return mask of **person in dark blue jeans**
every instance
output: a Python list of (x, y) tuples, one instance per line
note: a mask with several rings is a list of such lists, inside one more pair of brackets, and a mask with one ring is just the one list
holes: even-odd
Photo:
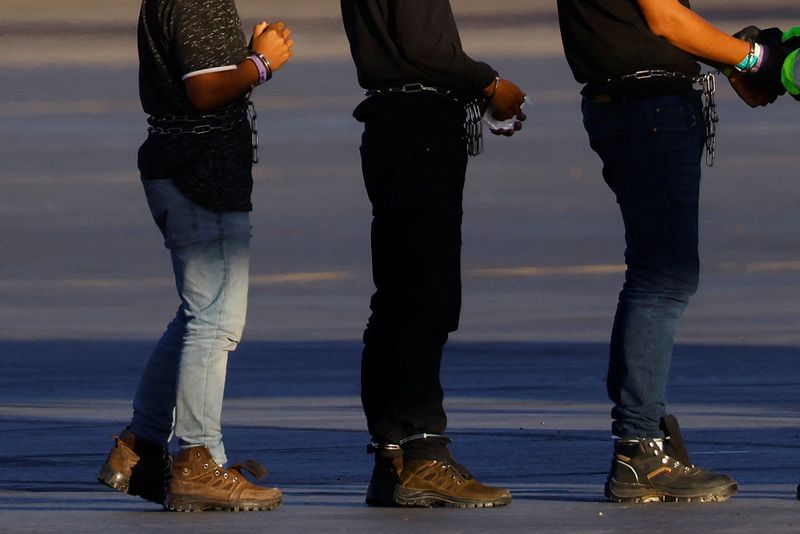
[(701, 93), (693, 89), (701, 70), (696, 58), (721, 66), (730, 65), (742, 72), (756, 72), (765, 62), (770, 50), (760, 44), (737, 39), (720, 31), (692, 11), (687, 0), (558, 0), (559, 20), (566, 57), (577, 81), (584, 84), (582, 112), (591, 147), (603, 161), (603, 176), (619, 203), (625, 227), (625, 280), (619, 299), (611, 337), (607, 389), (612, 403), (612, 431), (617, 441), (604, 494), (614, 502), (687, 501), (721, 501), (736, 493), (737, 485), (733, 478), (691, 465), (675, 417), (666, 415), (665, 392), (677, 323), (698, 285), (698, 212), (701, 158), (706, 132)]
[(610, 398), (614, 402), (612, 430), (615, 436), (631, 436), (640, 432), (657, 431), (665, 410), (664, 396), (677, 322), (697, 288), (699, 271), (698, 240), (698, 210), (700, 179), (700, 163), (705, 137), (700, 94), (692, 90), (685, 93), (646, 98), (619, 97), (610, 102), (596, 102), (585, 98), (583, 105), (584, 122), (592, 149), (602, 158), (604, 179), (614, 193), (625, 224), (625, 281), (620, 295), (612, 332), (607, 386)]

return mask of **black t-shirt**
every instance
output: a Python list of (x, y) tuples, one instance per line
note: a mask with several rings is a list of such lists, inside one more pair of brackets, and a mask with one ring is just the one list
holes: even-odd
[(443, 88), (468, 96), (480, 96), (483, 89), (491, 83), (497, 73), (488, 65), (471, 59), (463, 50), (449, 0), (341, 0), (343, 20), (361, 86), (367, 89), (378, 89), (418, 82)]
[(184, 131), (195, 126), (213, 126), (207, 133), (151, 133), (139, 150), (139, 168), (144, 179), (172, 179), (189, 198), (212, 211), (248, 211), (252, 209), (250, 198), (252, 190), (252, 150), (249, 124), (246, 118), (246, 96), (218, 109), (204, 113), (194, 108), (187, 97), (184, 81), (191, 76), (234, 68), (247, 56), (247, 45), (238, 14), (233, 0), (142, 0), (138, 33), (140, 98), (144, 110), (163, 131), (171, 127)]
[[(600, 84), (642, 70), (664, 70), (694, 76), (699, 73), (700, 67), (691, 55), (682, 51), (651, 32), (636, 0), (557, 0), (560, 28), (567, 60), (577, 81), (581, 83)], [(688, 0), (680, 0), (683, 5), (690, 7)]]

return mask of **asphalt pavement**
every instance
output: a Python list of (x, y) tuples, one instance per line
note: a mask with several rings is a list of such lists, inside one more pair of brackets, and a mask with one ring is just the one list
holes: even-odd
[[(0, 15), (0, 273), (0, 532), (245, 532), (539, 532), (544, 533), (683, 532), (799, 532), (800, 432), (800, 187), (797, 182), (800, 104), (785, 98), (765, 109), (750, 110), (720, 81), (717, 162), (704, 172), (701, 208), (702, 285), (681, 323), (668, 393), (670, 411), (679, 417), (695, 463), (735, 476), (741, 492), (725, 504), (614, 505), (603, 500), (602, 487), (611, 452), (609, 407), (604, 382), (608, 334), (622, 277), (622, 224), (580, 122), (578, 90), (560, 53), (555, 15), (550, 2), (453, 2), (467, 49), (527, 90), (533, 104), (525, 129), (511, 139), (488, 138), (485, 154), (471, 161), (465, 194), (463, 317), (447, 349), (443, 372), (454, 452), (483, 481), (510, 486), (515, 498), (509, 507), (493, 510), (373, 510), (362, 504), (372, 458), (364, 452), (368, 438), (358, 396), (359, 341), (372, 288), (369, 272), (369, 207), (361, 181), (358, 154), (360, 127), (349, 115), (361, 97), (332, 2), (238, 2), (247, 25), (274, 11), (297, 28), (298, 57), (255, 96), (261, 119), (262, 161), (256, 168), (252, 291), (245, 340), (231, 359), (223, 423), (230, 458), (256, 459), (270, 467), (269, 482), (285, 490), (285, 504), (274, 512), (176, 514), (100, 486), (93, 480), (116, 434), (129, 419), (131, 398), (146, 357), (177, 304), (167, 256), (146, 207), (136, 171), (136, 152), (146, 126), (137, 101), (134, 23), (138, 2), (103, 3), (96, 1), (7, 0)], [(752, 22), (786, 27), (800, 20), (800, 7), (787, 0), (748, 3), (697, 0), (695, 7), (730, 32)]]

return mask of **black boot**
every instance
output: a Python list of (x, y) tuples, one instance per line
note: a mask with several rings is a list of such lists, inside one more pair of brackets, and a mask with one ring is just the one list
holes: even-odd
[(368, 446), (368, 452), (375, 455), (375, 462), (368, 488), (365, 501), (367, 505), (375, 507), (392, 507), (397, 505), (394, 499), (395, 487), (399, 481), (399, 477), (403, 468), (403, 460), (402, 451), (398, 445), (373, 443)]
[[(656, 438), (641, 438), (629, 440), (618, 440), (614, 447), (614, 455), (605, 488), (605, 494), (612, 502), (630, 502), (639, 503), (659, 501), (682, 502), (698, 501), (702, 502), (715, 501), (723, 501), (737, 492), (737, 483), (731, 478), (690, 464), (676, 420), (672, 418), (667, 429), (668, 435), (664, 440), (663, 451)], [(683, 457), (683, 462), (670, 455), (671, 451), (678, 457)]]

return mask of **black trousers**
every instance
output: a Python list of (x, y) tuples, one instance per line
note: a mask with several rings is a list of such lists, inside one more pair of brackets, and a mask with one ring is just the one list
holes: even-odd
[[(371, 313), (365, 333), (362, 361), (362, 402), (373, 441), (385, 443), (397, 443), (404, 438), (423, 433), (442, 434), (446, 427), (442, 388), (439, 377), (443, 348), (449, 333), (458, 328), (461, 300), (460, 264), (462, 203), (467, 157), (463, 131), (464, 109), (453, 101), (434, 94), (421, 94), (373, 96), (356, 108), (355, 117), (366, 125), (361, 150), (364, 181), (373, 210), (371, 242), (373, 275), (376, 291), (371, 300)], [(447, 457), (444, 440), (426, 439), (409, 442), (404, 448), (405, 456), (421, 458)]]

